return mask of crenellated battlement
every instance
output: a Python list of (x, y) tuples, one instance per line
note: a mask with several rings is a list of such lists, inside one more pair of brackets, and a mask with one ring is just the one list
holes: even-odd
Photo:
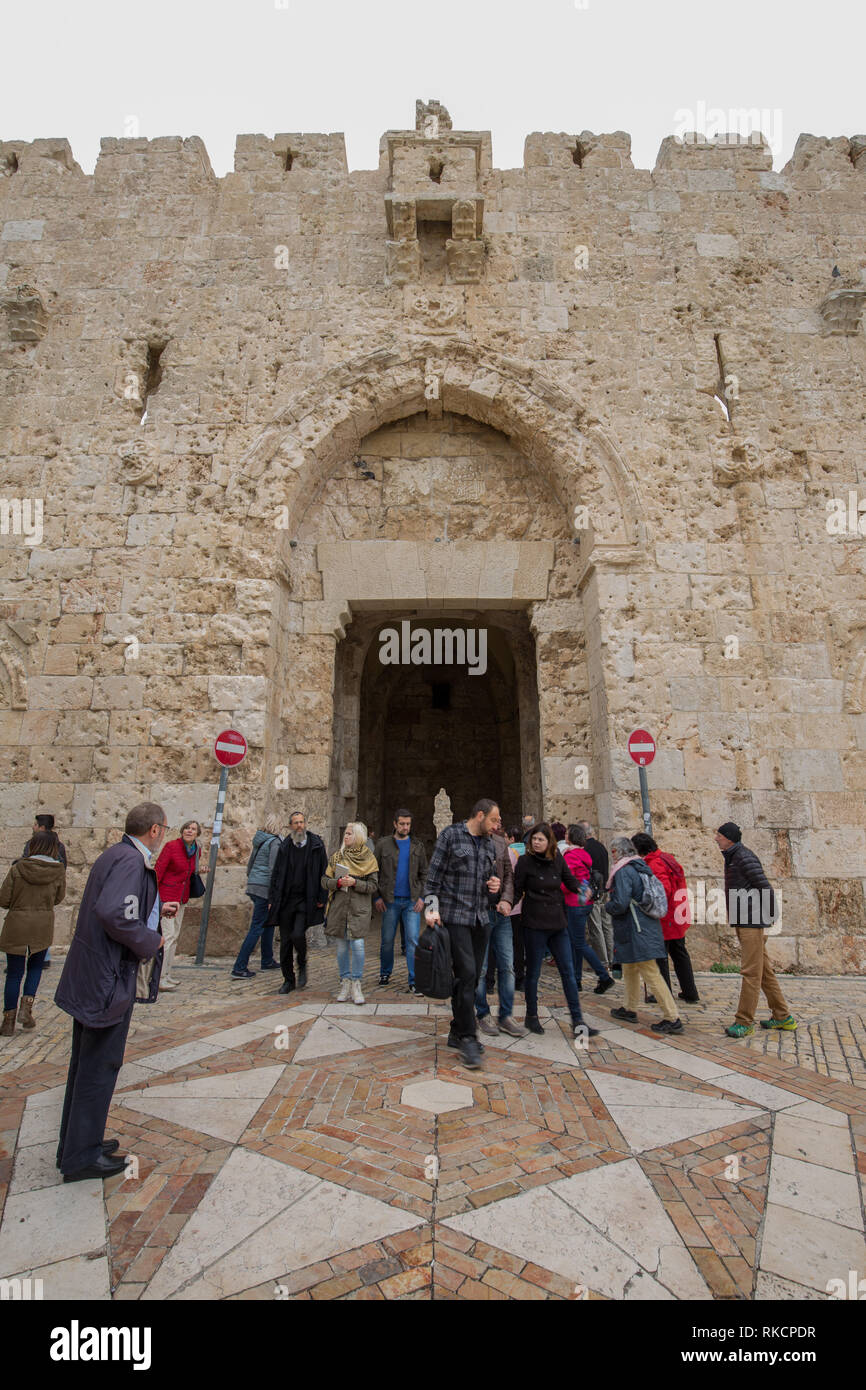
[[(350, 170), (343, 133), (302, 132), (237, 136), (233, 173), (217, 178), (201, 137), (103, 138), (93, 175), (84, 174), (66, 138), (0, 141), (0, 193), (23, 184), (60, 193), (69, 175), (76, 186), (84, 179), (101, 191), (121, 182), (130, 190), (176, 180), (195, 190), (227, 183), (236, 188), (238, 174), (247, 188), (271, 191), (333, 186), (358, 177), (380, 176), (389, 181), (411, 169), (420, 177), (428, 178), (431, 160), (443, 163), (445, 185), (473, 165), (477, 177), (486, 178), (508, 172), (494, 166), (491, 132), (437, 129), (438, 134), (395, 129), (382, 134), (378, 170)], [(719, 134), (709, 139), (696, 133), (664, 137), (652, 171), (633, 166), (630, 134), (620, 131), (598, 134), (585, 130), (578, 132), (534, 132), (526, 136), (522, 170), (583, 174), (646, 174), (673, 175), (728, 170), (737, 174), (773, 172), (773, 156), (765, 135)], [(832, 137), (800, 134), (792, 157), (780, 172), (787, 177), (808, 176), (807, 186), (834, 186), (839, 176), (866, 173), (866, 134)]]
[(168, 180), (180, 179), (190, 187), (197, 188), (213, 185), (216, 180), (205, 145), (199, 137), (168, 136), (149, 140), (145, 138), (103, 138), (93, 177), (97, 189), (105, 188), (120, 180), (129, 188), (138, 180), (144, 180), (148, 184)]

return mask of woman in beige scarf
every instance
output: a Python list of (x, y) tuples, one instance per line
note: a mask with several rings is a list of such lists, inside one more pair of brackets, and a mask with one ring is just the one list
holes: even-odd
[(361, 986), (365, 957), (364, 939), (370, 931), (373, 898), (378, 889), (378, 864), (367, 844), (367, 827), (362, 823), (351, 823), (346, 827), (342, 847), (330, 857), (321, 884), (328, 892), (328, 898), (325, 934), (337, 940), (337, 961), (342, 985), (336, 1001), (345, 1003), (351, 997), (353, 1003), (361, 1005), (365, 1002)]

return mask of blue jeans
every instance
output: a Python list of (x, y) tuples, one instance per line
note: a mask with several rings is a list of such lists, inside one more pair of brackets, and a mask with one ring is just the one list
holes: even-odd
[(342, 937), (337, 939), (337, 963), (341, 981), (347, 979), (358, 980), (362, 979), (365, 960), (365, 942), (363, 938), (349, 939)]
[(248, 932), (242, 944), (233, 968), (236, 972), (246, 970), (251, 956), (260, 938), (261, 940), (261, 955), (262, 967), (274, 963), (273, 946), (275, 927), (266, 927), (265, 923), (268, 915), (268, 898), (254, 897), (252, 917)]
[(420, 932), (420, 914), (414, 910), (413, 905), (416, 899), (400, 897), (387, 904), (382, 921), (380, 957), (380, 976), (391, 976), (394, 964), (394, 943), (398, 922), (402, 921), (405, 928), (406, 946), (406, 954), (409, 984), (414, 985), (414, 970), (415, 952)]
[(4, 993), (4, 1010), (9, 1011), (16, 1009), (18, 1005), (22, 978), (24, 978), (23, 995), (30, 997), (35, 996), (40, 980), (47, 949), (36, 952), (30, 952), (29, 956), (7, 953), (7, 963)]
[(490, 910), (489, 914), (491, 930), (476, 993), (475, 1002), (477, 1017), (481, 1019), (490, 1013), (486, 989), (486, 973), (489, 953), (492, 949), (498, 973), (499, 1021), (509, 1018), (513, 1012), (515, 985), (515, 977), (513, 965), (513, 933), (510, 919), (494, 910)]
[(573, 1025), (583, 1022), (574, 969), (572, 949), (566, 929), (550, 933), (524, 927), (524, 937), (527, 967), (525, 985), (526, 1017), (536, 1017), (538, 1012), (537, 986), (545, 954), (549, 950), (558, 968)]
[(582, 963), (584, 958), (601, 980), (608, 977), (608, 970), (586, 941), (585, 933), (586, 925), (592, 911), (592, 903), (583, 906), (575, 905), (566, 907), (568, 928), (573, 954), (574, 970), (577, 983), (580, 987), (582, 980)]

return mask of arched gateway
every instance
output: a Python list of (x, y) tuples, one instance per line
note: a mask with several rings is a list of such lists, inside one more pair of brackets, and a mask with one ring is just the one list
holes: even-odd
[[(507, 816), (528, 808), (609, 821), (612, 784), (604, 651), (611, 640), (601, 596), (607, 575), (641, 563), (643, 536), (635, 483), (612, 442), (555, 383), (460, 341), (416, 339), (334, 369), (288, 404), (237, 461), (225, 508), (243, 522), (243, 552), (255, 562), (273, 556), (272, 666), (264, 738), (263, 776), (268, 803), (289, 787), (330, 835), (356, 814), (380, 832), (389, 825), (395, 799), (418, 807), (419, 830), (431, 839), (433, 795), (446, 784), (458, 815), (475, 796), (488, 791), (500, 797)], [(485, 670), (455, 661), (457, 638), (445, 638), (453, 659), (436, 661), (436, 633), (484, 634)], [(403, 644), (401, 659), (382, 662), (383, 634), (395, 629)], [(430, 658), (426, 660), (419, 631), (430, 633)]]

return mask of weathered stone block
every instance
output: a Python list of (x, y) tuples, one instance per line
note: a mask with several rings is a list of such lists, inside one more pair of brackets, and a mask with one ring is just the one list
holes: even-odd
[(847, 827), (843, 830), (791, 830), (790, 837), (794, 871), (804, 877), (817, 878), (851, 878), (855, 875), (862, 877), (866, 874), (866, 830), (859, 827)]

